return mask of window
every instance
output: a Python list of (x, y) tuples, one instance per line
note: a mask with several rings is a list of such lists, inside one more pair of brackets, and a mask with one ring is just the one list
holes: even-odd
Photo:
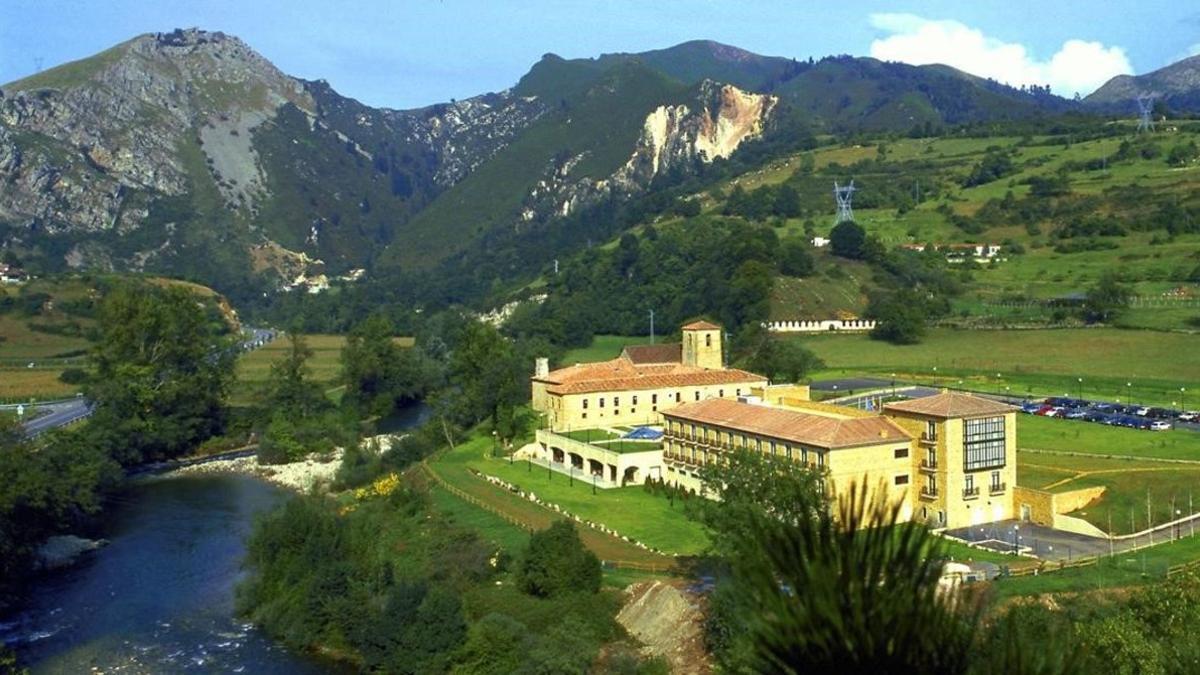
[(698, 390), (694, 392), (694, 397), (695, 401), (699, 401), (701, 398), (701, 392)]
[(582, 402), (582, 407), (584, 410), (588, 409), (589, 401), (585, 397)]
[(633, 395), (632, 397), (632, 401), (631, 405), (636, 406), (638, 403), (638, 399), (637, 395)]
[(931, 440), (937, 440), (937, 426), (936, 422), (932, 421), (927, 421), (925, 435), (926, 439)]
[(1003, 417), (964, 420), (964, 469), (970, 471), (1004, 466), (1006, 461), (1005, 444), (1005, 426)]
[(927, 451), (926, 463), (927, 467), (934, 468), (937, 466), (936, 453), (936, 448), (928, 448)]
[(906, 474), (902, 475), (896, 475), (894, 478), (894, 484), (898, 486), (905, 485), (909, 484), (909, 475)]
[(1001, 474), (1000, 471), (991, 471), (991, 491), (996, 492), (1002, 490)]
[(908, 448), (899, 448), (894, 450), (894, 459), (903, 459), (909, 457), (909, 452)]
[(675, 394), (675, 399), (676, 403), (682, 402), (681, 401), (681, 399), (682, 393), (677, 391)]
[(696, 436), (696, 428), (694, 424), (690, 424), (689, 427), (689, 438), (690, 438), (694, 440)]
[(775, 441), (771, 441), (769, 445), (770, 449), (770, 453), (772, 456), (777, 455), (777, 450)]
[(964, 487), (964, 491), (967, 495), (975, 492), (974, 475), (972, 474), (965, 475)]
[(588, 414), (587, 412), (583, 412), (582, 415), (582, 419), (587, 419)]
[(756, 437), (755, 442), (755, 451), (761, 453), (762, 451), (762, 440)]
[(727, 432), (726, 437), (726, 444), (730, 446), (734, 445), (733, 444), (733, 436), (732, 432)]
[(619, 396), (614, 396), (613, 401), (613, 406), (615, 407), (619, 407)]
[(707, 347), (711, 347), (712, 345), (712, 335), (710, 334), (706, 334), (705, 337), (705, 346)]
[(789, 445), (785, 445), (785, 455), (788, 460), (792, 460), (793, 458), (792, 451), (792, 447)]
[(599, 407), (604, 409), (605, 405), (605, 400), (602, 396), (599, 399)]
[(655, 394), (652, 394), (651, 403), (653, 404), (657, 404), (658, 398), (657, 393), (653, 393)]
[(720, 398), (724, 398), (724, 390), (722, 389), (720, 389), (718, 393), (718, 394)]

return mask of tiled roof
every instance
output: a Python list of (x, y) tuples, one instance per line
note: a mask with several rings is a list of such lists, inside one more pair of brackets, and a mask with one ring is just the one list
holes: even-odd
[(896, 423), (882, 416), (848, 419), (840, 419), (790, 410), (715, 398), (693, 403), (686, 403), (663, 412), (664, 417), (695, 422), (805, 445), (833, 449), (896, 442), (909, 442), (913, 437)]
[(680, 363), (682, 358), (682, 345), (678, 343), (667, 343), (656, 345), (629, 345), (624, 348), (623, 353), (628, 360), (635, 364), (653, 364)]
[(682, 326), (682, 330), (718, 330), (722, 327), (704, 320), (700, 320)]
[(956, 418), (1003, 414), (1014, 411), (1014, 407), (991, 399), (958, 392), (945, 392), (931, 396), (906, 401), (886, 404), (884, 407), (885, 411), (894, 411), (943, 418)]
[(672, 387), (746, 383), (751, 384), (767, 383), (767, 377), (736, 369), (708, 369), (676, 363), (670, 364), (636, 364), (625, 358), (619, 357), (609, 361), (594, 363), (586, 363), (559, 369), (534, 379), (548, 384), (547, 391), (552, 394), (574, 394), (610, 391), (655, 389)]

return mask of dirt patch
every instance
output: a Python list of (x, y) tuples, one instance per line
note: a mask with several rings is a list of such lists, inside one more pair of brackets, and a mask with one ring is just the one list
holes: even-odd
[(706, 675), (713, 671), (704, 645), (703, 632), (704, 613), (702, 599), (684, 590), (681, 582), (650, 581), (633, 584), (626, 589), (626, 602), (616, 618), (621, 625), (644, 645), (642, 651), (647, 656), (663, 658), (670, 664), (672, 673)]

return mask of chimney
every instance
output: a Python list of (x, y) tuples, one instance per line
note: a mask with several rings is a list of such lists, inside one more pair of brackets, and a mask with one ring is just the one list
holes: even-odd
[(547, 376), (549, 372), (548, 357), (539, 357), (535, 359), (535, 369), (534, 376), (539, 378)]

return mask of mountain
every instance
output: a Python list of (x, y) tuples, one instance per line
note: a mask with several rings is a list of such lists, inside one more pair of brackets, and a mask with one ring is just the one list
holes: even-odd
[(1176, 111), (1192, 111), (1200, 109), (1200, 56), (1192, 56), (1146, 74), (1134, 76), (1120, 75), (1113, 78), (1084, 99), (1087, 104), (1106, 109), (1128, 111), (1137, 111), (1133, 101), (1140, 95), (1151, 94), (1166, 104), (1168, 109)]
[(240, 301), (284, 286), (300, 275), (345, 275), (357, 268), (397, 275), (447, 274), (447, 264), (473, 270), (487, 256), (508, 255), (477, 287), (527, 273), (528, 259), (509, 243), (514, 239), (556, 241), (538, 252), (543, 259), (590, 239), (587, 222), (575, 223), (575, 235), (559, 237), (557, 227), (594, 205), (617, 204), (697, 173), (758, 139), (765, 147), (815, 131), (900, 130), (1034, 116), (1071, 105), (1044, 92), (1016, 90), (941, 66), (915, 67), (847, 56), (804, 61), (760, 55), (706, 40), (638, 54), (608, 54), (592, 59), (565, 59), (548, 53), (509, 90), (412, 110), (377, 109), (340, 95), (326, 82), (290, 78), (237, 38), (216, 31), (178, 30), (142, 35), (88, 58), (0, 87), (0, 244), (49, 270), (67, 268), (149, 271), (205, 281)]
[(287, 76), (235, 37), (195, 29), (140, 36), (88, 59), (66, 64), (0, 88), (0, 235), (4, 245), (47, 260), (51, 266), (159, 271), (209, 281), (226, 288), (250, 284), (264, 272), (284, 281), (315, 266), (335, 271), (365, 266), (411, 216), (494, 154), (545, 110), (513, 95), (490, 95), (413, 111), (376, 110), (339, 95), (323, 82), (306, 82)]

